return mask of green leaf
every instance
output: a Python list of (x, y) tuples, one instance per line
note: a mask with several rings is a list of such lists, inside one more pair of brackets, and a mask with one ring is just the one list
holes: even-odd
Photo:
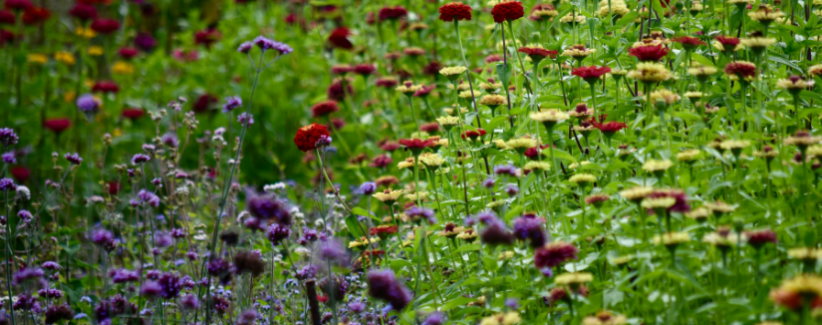
[(788, 66), (796, 70), (798, 71), (796, 72), (803, 73), (803, 69), (794, 63), (784, 58), (778, 56), (770, 55), (769, 54), (768, 59), (768, 60), (783, 64)]
[(460, 246), (457, 250), (456, 248), (455, 253), (467, 252), (472, 251), (476, 251), (481, 249), (481, 246), (478, 244), (468, 244)]
[(503, 85), (505, 90), (508, 88), (511, 76), (511, 70), (510, 66), (503, 63), (496, 65), (496, 69), (498, 77)]
[(354, 236), (358, 238), (364, 236), (359, 221), (357, 220), (357, 216), (353, 215), (348, 215), (344, 220), (349, 232), (350, 233)]

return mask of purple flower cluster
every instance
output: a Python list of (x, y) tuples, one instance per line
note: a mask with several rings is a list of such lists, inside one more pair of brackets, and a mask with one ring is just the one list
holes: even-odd
[(135, 154), (131, 160), (132, 165), (139, 165), (144, 163), (150, 161), (150, 156), (144, 154), (138, 153), (139, 154)]
[(364, 182), (359, 188), (359, 192), (363, 194), (364, 195), (369, 196), (375, 193), (377, 187), (375, 182)]
[[(270, 50), (274, 50), (283, 55), (293, 52), (292, 48), (286, 44), (280, 42), (274, 41), (263, 36), (258, 36), (251, 42), (258, 47), (264, 52)], [(243, 49), (247, 53), (250, 48), (246, 48), (246, 44), (242, 44), (238, 50), (238, 51), (243, 52)]]
[(267, 229), (266, 234), (266, 238), (271, 242), (273, 246), (277, 246), (283, 240), (287, 239), (290, 235), (291, 231), (287, 225), (277, 224), (273, 224)]
[(8, 152), (2, 154), (2, 159), (3, 163), (8, 164), (12, 164), (16, 163), (16, 156), (14, 152)]
[(517, 177), (518, 176), (518, 172), (517, 168), (513, 165), (509, 164), (505, 165), (498, 165), (494, 167), (493, 171), (496, 175)]
[(161, 275), (157, 282), (161, 289), (161, 297), (165, 299), (171, 299), (176, 298), (179, 294), (183, 287), (183, 283), (180, 278), (176, 273), (168, 272)]
[(545, 233), (541, 225), (545, 222), (543, 218), (539, 218), (532, 214), (527, 214), (514, 220), (513, 223), (513, 229), (515, 237), (520, 240), (530, 240), (530, 246), (534, 248), (544, 246), (547, 240)]
[(112, 278), (112, 282), (116, 284), (131, 282), (137, 282), (139, 279), (139, 271), (132, 271), (125, 269), (114, 269), (109, 272), (109, 276)]
[(406, 216), (407, 216), (413, 220), (417, 220), (426, 219), (429, 223), (434, 224), (437, 222), (434, 211), (432, 209), (424, 208), (420, 208), (416, 206), (413, 206), (405, 211)]
[(99, 108), (100, 104), (97, 99), (96, 100), (92, 94), (83, 94), (77, 98), (76, 103), (77, 106), (80, 111), (87, 114), (96, 112)]
[(223, 106), (223, 112), (225, 113), (230, 112), (237, 108), (241, 107), (243, 104), (242, 99), (238, 96), (230, 96), (226, 98), (226, 102)]
[(302, 268), (302, 269), (295, 271), (295, 278), (302, 280), (310, 279), (315, 277), (318, 271), (318, 267), (314, 265), (307, 265)]
[(158, 196), (152, 192), (143, 189), (138, 192), (138, 197), (140, 200), (139, 202), (143, 203), (147, 203), (152, 206), (157, 208), (160, 204), (160, 200), (159, 196)]
[(13, 145), (18, 143), (19, 138), (16, 134), (13, 129), (9, 128), (0, 128), (0, 144), (4, 145), (5, 146)]
[(67, 152), (64, 156), (64, 158), (72, 164), (77, 165), (81, 164), (83, 160), (77, 153), (72, 154), (68, 153)]
[(0, 179), (0, 191), (15, 191), (17, 187), (12, 179), (8, 178), (2, 178), (4, 179)]
[(291, 223), (291, 217), (285, 202), (278, 199), (267, 196), (254, 196), (246, 202), (246, 207), (249, 213), (256, 218), (266, 220), (274, 218), (279, 224), (290, 225)]
[(409, 289), (397, 280), (394, 274), (389, 268), (385, 270), (372, 271), (368, 275), (368, 291), (371, 296), (387, 302), (393, 310), (400, 311), (406, 307), (411, 301), (413, 297)]
[(16, 272), (13, 277), (13, 283), (19, 285), (24, 283), (28, 281), (32, 281), (40, 279), (45, 273), (39, 268), (25, 267)]
[(243, 112), (244, 113), (239, 114), (237, 118), (238, 122), (242, 125), (249, 127), (254, 124), (253, 114), (251, 114)]

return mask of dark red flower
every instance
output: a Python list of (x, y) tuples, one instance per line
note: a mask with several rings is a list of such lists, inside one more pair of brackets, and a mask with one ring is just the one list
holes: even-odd
[(23, 15), (23, 22), (28, 25), (32, 25), (37, 24), (46, 20), (51, 17), (51, 12), (45, 8), (39, 7), (32, 7), (25, 11)]
[(604, 123), (600, 123), (593, 121), (594, 127), (598, 129), (606, 135), (612, 135), (622, 129), (627, 127), (626, 123), (611, 121)]
[(454, 20), (471, 20), (471, 14), (472, 8), (468, 5), (466, 5), (461, 2), (452, 2), (447, 4), (446, 4), (439, 8), (439, 12), (440, 14), (439, 19), (445, 22), (450, 22)]
[[(687, 195), (683, 191), (674, 189), (670, 189), (666, 190), (656, 190), (647, 196), (647, 198), (653, 198), (651, 199), (670, 197), (675, 199), (675, 204), (667, 209), (668, 211), (682, 213), (689, 212), (691, 208), (687, 201)], [(654, 214), (655, 211), (651, 210), (648, 210), (649, 214)]]
[(13, 33), (9, 31), (0, 29), (0, 45), (4, 45), (8, 42), (13, 42), (17, 36)]
[(111, 81), (97, 81), (92, 88), (92, 92), (112, 93), (116, 93), (120, 90), (118, 85), (115, 82)]
[(110, 181), (108, 184), (108, 193), (112, 195), (117, 195), (119, 192), (121, 188), (121, 184), (119, 182), (115, 181)]
[(10, 168), (10, 172), (14, 179), (19, 183), (23, 183), (28, 179), (30, 175), (30, 171), (28, 168), (21, 166), (15, 166)]
[(433, 89), (435, 89), (435, 86), (433, 85), (429, 86), (423, 86), (412, 95), (415, 97), (424, 97), (428, 96)]
[(756, 248), (760, 248), (766, 244), (770, 243), (777, 244), (777, 237), (776, 233), (769, 229), (760, 230), (745, 232), (746, 237), (748, 237), (748, 244)]
[(199, 113), (206, 112), (214, 104), (218, 102), (218, 98), (216, 96), (209, 94), (203, 94), (197, 98), (193, 105), (193, 111)]
[(526, 157), (532, 160), (539, 160), (538, 156), (541, 151), (547, 148), (548, 148), (549, 144), (547, 144), (539, 146), (539, 150), (538, 152), (537, 147), (534, 147), (526, 149), (524, 153), (525, 157)]
[(756, 66), (750, 63), (746, 62), (734, 62), (727, 64), (723, 70), (726, 74), (731, 75), (735, 75), (744, 79), (754, 77), (756, 76)]
[(329, 100), (318, 103), (311, 107), (311, 111), (314, 118), (323, 117), (336, 112), (339, 111), (339, 107), (336, 101)]
[(0, 24), (3, 24), (14, 25), (16, 21), (16, 17), (15, 14), (10, 11), (6, 10), (0, 10)]
[(48, 119), (45, 121), (43, 126), (47, 129), (53, 132), (58, 134), (64, 131), (70, 127), (71, 123), (69, 119), (65, 118), (56, 118), (52, 119)]
[(548, 57), (554, 58), (558, 55), (558, 51), (552, 50), (548, 50), (541, 48), (523, 47), (519, 47), (518, 51), (527, 55), (535, 62), (539, 62), (545, 58)]
[(718, 36), (714, 39), (719, 42), (722, 47), (724, 52), (734, 52), (741, 41), (738, 38), (721, 36)]
[(331, 123), (335, 129), (340, 130), (346, 125), (346, 123), (344, 119), (340, 118), (333, 118), (331, 121)]
[(707, 44), (698, 38), (687, 36), (678, 36), (680, 37), (675, 37), (671, 39), (673, 41), (679, 43), (683, 46), (684, 49), (688, 50), (692, 50), (699, 46)]
[(396, 87), (398, 83), (396, 79), (392, 78), (380, 78), (376, 80), (375, 85), (378, 87), (388, 88), (388, 89)]
[(382, 154), (373, 158), (372, 163), (369, 164), (370, 167), (383, 168), (387, 167), (389, 165), (393, 162), (392, 158), (388, 157), (386, 154)]
[(343, 101), (346, 96), (349, 96), (355, 94), (350, 80), (347, 80), (344, 88), (342, 83), (342, 79), (336, 79), (331, 83), (327, 89), (327, 95), (330, 100)]
[(386, 152), (391, 152), (396, 150), (400, 147), (399, 143), (392, 141), (388, 141), (380, 145), (381, 150), (388, 151)]
[(98, 15), (96, 10), (93, 6), (81, 3), (77, 3), (69, 12), (70, 15), (82, 21), (86, 21), (96, 19)]
[(351, 42), (348, 38), (351, 34), (348, 28), (344, 27), (338, 27), (329, 34), (328, 40), (334, 47), (342, 49), (349, 50), (353, 48), (353, 44)]
[(473, 141), (476, 141), (477, 138), (486, 135), (486, 131), (483, 129), (479, 129), (475, 130), (469, 130), (464, 132), (461, 136), (464, 139), (469, 138)]
[(381, 21), (390, 20), (396, 20), (404, 18), (408, 15), (408, 11), (404, 7), (400, 6), (394, 7), (384, 7), (379, 10), (378, 16)]
[(104, 18), (100, 18), (93, 21), (91, 25), (91, 29), (101, 34), (108, 34), (112, 33), (116, 31), (120, 28), (120, 24), (117, 20)]
[(444, 67), (438, 62), (436, 61), (432, 61), (424, 67), (423, 68), (423, 74), (431, 76), (438, 76), (440, 70)]
[(400, 139), (398, 144), (402, 145), (411, 150), (421, 150), (434, 145), (436, 143), (431, 140), (423, 140), (416, 138), (412, 139)]
[(138, 119), (144, 115), (144, 111), (142, 109), (138, 108), (127, 108), (122, 111), (121, 115), (134, 121)]
[(497, 23), (501, 23), (507, 21), (511, 21), (516, 20), (524, 16), (524, 9), (522, 3), (518, 1), (504, 1), (495, 5), (492, 10), (491, 13), (496, 24)]
[(202, 44), (208, 49), (210, 48), (212, 44), (213, 44), (219, 40), (221, 36), (220, 32), (215, 29), (206, 29), (201, 31), (196, 32), (194, 36), (195, 38), (195, 44), (199, 45)]
[(306, 152), (311, 151), (319, 147), (318, 143), (322, 140), (330, 138), (330, 134), (326, 126), (317, 123), (313, 123), (297, 130), (294, 140), (294, 142), (301, 151)]
[(31, 2), (28, 0), (6, 0), (4, 5), (6, 9), (8, 9), (18, 11), (23, 11), (27, 10), (33, 6)]
[(577, 248), (571, 244), (562, 242), (556, 242), (539, 248), (535, 250), (534, 261), (536, 268), (541, 270), (545, 268), (549, 269), (558, 266), (567, 261), (573, 259), (577, 259), (577, 253), (579, 252)]
[(429, 123), (425, 123), (421, 125), (420, 124), (419, 130), (425, 132), (430, 133), (434, 133), (439, 131), (440, 129), (439, 123), (435, 122), (431, 122)]
[(661, 45), (647, 45), (629, 49), (629, 55), (636, 57), (640, 61), (651, 61), (655, 62), (660, 60), (666, 56), (670, 51), (669, 49)]
[(581, 67), (573, 69), (572, 74), (581, 78), (587, 82), (591, 83), (601, 79), (601, 77), (607, 73), (611, 72), (611, 69), (608, 67), (604, 67), (591, 66), (587, 67)]
[(353, 72), (360, 75), (365, 76), (371, 75), (372, 74), (376, 71), (376, 67), (372, 64), (358, 64), (353, 68)]
[(129, 60), (137, 56), (139, 52), (136, 48), (126, 47), (122, 48), (118, 51), (119, 55), (125, 59)]

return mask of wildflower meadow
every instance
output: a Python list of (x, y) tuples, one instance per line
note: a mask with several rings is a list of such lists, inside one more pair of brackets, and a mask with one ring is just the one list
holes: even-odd
[(822, 324), (822, 163), (822, 0), (444, 0), (0, 0), (0, 245), (0, 325), (302, 325), (728, 324), (739, 325)]

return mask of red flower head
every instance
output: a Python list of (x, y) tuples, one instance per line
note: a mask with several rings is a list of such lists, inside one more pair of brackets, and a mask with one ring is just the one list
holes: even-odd
[(776, 233), (769, 229), (762, 229), (764, 230), (759, 230), (747, 232), (745, 234), (748, 238), (748, 244), (758, 249), (766, 244), (770, 243), (777, 244), (777, 237)]
[(415, 97), (424, 97), (428, 96), (433, 89), (435, 89), (436, 86), (432, 85), (430, 86), (423, 86), (412, 95)]
[[(647, 196), (649, 198), (662, 198), (669, 197), (675, 199), (675, 204), (667, 209), (668, 211), (681, 213), (685, 213), (691, 211), (691, 208), (687, 201), (687, 195), (683, 191), (676, 189), (667, 189), (663, 190), (656, 190)], [(655, 212), (652, 210), (647, 211), (651, 214)]]
[(380, 146), (381, 150), (387, 151), (388, 152), (392, 152), (396, 150), (400, 147), (399, 143), (392, 141), (385, 141), (387, 142), (381, 144)]
[(420, 124), (419, 130), (424, 132), (431, 133), (439, 132), (440, 128), (439, 123), (435, 122), (431, 122), (429, 123), (425, 123), (421, 125)]
[(110, 181), (108, 184), (108, 193), (112, 195), (117, 195), (119, 192), (121, 188), (121, 184), (119, 182), (115, 181)]
[(395, 225), (379, 225), (381, 226), (377, 226), (370, 229), (370, 235), (374, 236), (375, 235), (379, 236), (379, 237), (384, 239), (398, 231), (398, 227)]
[(354, 91), (351, 85), (351, 80), (346, 80), (345, 87), (344, 89), (341, 79), (336, 79), (331, 83), (327, 89), (327, 95), (330, 100), (341, 101), (347, 96), (353, 95)]
[(211, 45), (219, 40), (221, 36), (220, 32), (215, 29), (209, 28), (195, 33), (195, 45), (203, 44), (208, 50), (211, 46)]
[(117, 20), (104, 18), (100, 18), (93, 21), (91, 25), (91, 29), (101, 34), (108, 34), (112, 33), (116, 31), (120, 28), (120, 24)]
[(138, 51), (137, 49), (129, 47), (124, 47), (119, 50), (118, 53), (120, 56), (127, 60), (129, 60), (137, 56), (139, 52)]
[(680, 37), (675, 37), (671, 39), (673, 41), (681, 44), (685, 50), (692, 50), (699, 46), (707, 44), (698, 38), (687, 36), (678, 36)]
[(3, 24), (14, 25), (16, 21), (16, 17), (15, 14), (7, 10), (0, 10), (0, 24)]
[(727, 64), (723, 70), (726, 74), (731, 75), (735, 75), (740, 78), (744, 80), (745, 79), (752, 78), (756, 76), (756, 66), (749, 62), (740, 61), (738, 62), (734, 62)]
[(604, 123), (600, 123), (593, 121), (594, 127), (600, 130), (603, 134), (607, 136), (611, 136), (615, 133), (622, 129), (628, 127), (625, 123), (613, 121), (608, 122)]
[(380, 78), (376, 80), (375, 85), (378, 87), (388, 88), (392, 88), (396, 87), (398, 83), (396, 79), (394, 78)]
[(218, 102), (218, 98), (216, 96), (209, 94), (203, 94), (197, 98), (197, 99), (194, 103), (192, 108), (194, 112), (198, 113), (202, 113), (207, 111), (213, 104)]
[(21, 166), (15, 166), (10, 168), (10, 172), (14, 179), (18, 181), (19, 183), (23, 183), (28, 179), (30, 175), (30, 171), (28, 168)]
[(138, 119), (144, 115), (144, 111), (142, 109), (138, 108), (127, 108), (129, 109), (124, 109), (121, 114), (122, 116), (130, 119), (134, 121)]
[(343, 128), (346, 124), (345, 120), (341, 118), (333, 118), (331, 121), (331, 123), (335, 129), (339, 130), (343, 129)]
[(660, 45), (647, 45), (629, 49), (629, 55), (636, 57), (640, 61), (651, 61), (655, 62), (660, 60), (666, 56), (670, 51), (669, 49)]
[(77, 3), (69, 12), (70, 15), (81, 20), (82, 21), (86, 21), (98, 18), (97, 17), (97, 10), (93, 6), (81, 3)]
[(495, 23), (501, 23), (505, 21), (511, 21), (516, 20), (524, 16), (524, 9), (522, 3), (518, 1), (509, 0), (498, 3), (494, 6), (491, 12), (494, 19)]
[(92, 88), (92, 92), (112, 93), (116, 93), (120, 90), (118, 85), (115, 82), (111, 81), (97, 81)]
[(28, 25), (33, 25), (42, 22), (46, 21), (51, 16), (51, 12), (45, 8), (39, 7), (32, 7), (25, 11), (23, 15), (23, 22)]
[(461, 136), (464, 139), (469, 138), (473, 141), (475, 141), (480, 137), (486, 135), (486, 131), (483, 129), (479, 129), (475, 130), (469, 130), (464, 132)]
[(434, 145), (434, 141), (430, 140), (423, 140), (416, 138), (412, 139), (400, 139), (399, 144), (405, 147), (410, 150), (421, 150)]
[(539, 154), (543, 149), (548, 148), (549, 144), (547, 144), (539, 146), (539, 150), (538, 152), (537, 147), (532, 147), (525, 150), (524, 155), (526, 157), (532, 160), (539, 160)]
[(71, 123), (69, 119), (65, 118), (55, 118), (53, 119), (49, 119), (45, 121), (43, 126), (47, 129), (57, 134), (61, 133), (70, 127)]
[(295, 136), (294, 142), (301, 151), (306, 152), (314, 150), (330, 141), (330, 134), (326, 126), (315, 123), (299, 128)]
[(393, 162), (392, 158), (388, 157), (386, 154), (382, 154), (373, 158), (372, 163), (369, 164), (370, 167), (383, 168), (387, 167), (389, 165)]
[(601, 79), (603, 75), (612, 71), (609, 67), (602, 67), (590, 66), (588, 67), (581, 67), (573, 69), (572, 74), (581, 78), (587, 82), (592, 83), (597, 81)]
[(471, 20), (471, 14), (472, 8), (468, 5), (466, 5), (461, 2), (452, 2), (447, 4), (446, 4), (439, 8), (439, 12), (440, 14), (439, 19), (445, 22), (450, 22), (454, 20)]
[(18, 11), (24, 11), (29, 9), (33, 6), (31, 2), (28, 0), (6, 0), (5, 3), (5, 8), (8, 9)]
[(358, 64), (353, 68), (353, 72), (360, 75), (365, 76), (371, 75), (372, 74), (376, 71), (376, 68), (373, 64), (369, 64), (366, 63), (362, 64)]
[(535, 250), (534, 262), (537, 269), (544, 271), (543, 269), (549, 269), (560, 265), (568, 260), (577, 259), (577, 253), (579, 252), (577, 248), (571, 244), (562, 242), (555, 242), (539, 248)]
[(314, 118), (323, 117), (327, 116), (338, 111), (339, 111), (339, 107), (336, 101), (330, 100), (318, 103), (311, 107), (312, 115)]
[(334, 47), (342, 49), (349, 50), (353, 48), (353, 44), (351, 42), (348, 38), (351, 34), (348, 28), (344, 27), (338, 27), (329, 34), (328, 40)]
[(537, 63), (547, 57), (555, 58), (558, 55), (558, 51), (552, 50), (547, 50), (542, 48), (520, 47), (518, 51), (527, 55), (535, 62)]
[(380, 21), (391, 20), (398, 20), (404, 18), (408, 15), (408, 11), (404, 7), (400, 6), (394, 7), (385, 7), (381, 8), (378, 14)]
[(721, 36), (719, 36), (715, 37), (715, 38), (723, 48), (724, 53), (725, 52), (734, 52), (741, 41), (738, 38)]

